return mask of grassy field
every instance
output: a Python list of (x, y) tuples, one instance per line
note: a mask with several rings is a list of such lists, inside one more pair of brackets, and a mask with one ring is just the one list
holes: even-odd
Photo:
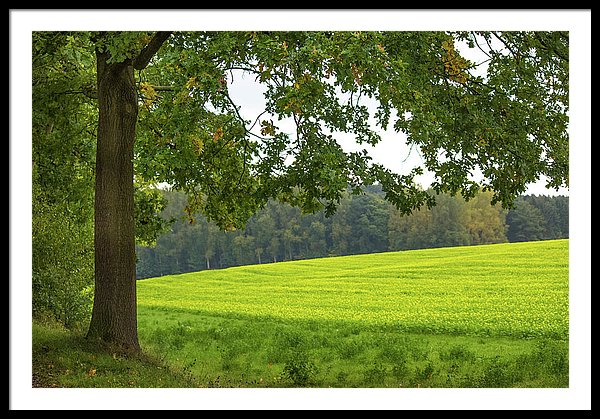
[(112, 352), (109, 348), (101, 347), (85, 338), (85, 332), (81, 330), (67, 330), (59, 324), (35, 321), (32, 326), (32, 387), (55, 388), (87, 388), (91, 387), (102, 388), (177, 388), (198, 386), (193, 377), (178, 368), (171, 368), (159, 358), (144, 353), (136, 356), (122, 356)]
[(568, 387), (568, 240), (432, 249), (268, 264), (153, 278), (138, 282), (138, 320), (141, 345), (149, 355), (159, 358), (174, 371), (192, 379), (194, 385), (216, 387)]

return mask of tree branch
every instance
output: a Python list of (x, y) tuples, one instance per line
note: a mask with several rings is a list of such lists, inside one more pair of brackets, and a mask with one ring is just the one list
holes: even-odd
[(509, 50), (515, 59), (516, 59), (518, 58), (518, 54), (514, 51), (506, 40), (497, 33), (496, 32), (492, 32), (492, 36), (493, 34), (497, 39), (503, 43), (505, 47)]
[(154, 36), (147, 45), (143, 48), (139, 54), (133, 61), (133, 67), (138, 70), (144, 69), (149, 63), (151, 59), (156, 53), (162, 45), (170, 36), (173, 33), (169, 31), (164, 32), (159, 30)]
[(149, 85), (156, 91), (174, 91), (176, 90), (175, 87), (171, 86), (155, 85)]
[(476, 45), (479, 49), (482, 52), (490, 59), (492, 59), (492, 57), (480, 46), (478, 41), (477, 39), (477, 35), (475, 32), (471, 32), (473, 36), (473, 39)]
[(56, 95), (61, 95), (78, 94), (82, 94), (87, 97), (94, 100), (98, 98), (96, 89), (84, 88), (80, 89), (82, 90), (69, 90), (53, 93)]
[(265, 110), (259, 114), (256, 118), (253, 124), (247, 130), (249, 133), (252, 130), (259, 120), (261, 116), (268, 112), (269, 111)]

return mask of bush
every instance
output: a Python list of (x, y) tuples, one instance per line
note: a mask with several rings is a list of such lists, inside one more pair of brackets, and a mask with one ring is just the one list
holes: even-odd
[(38, 188), (34, 186), (33, 194), (32, 229), (32, 316), (37, 319), (51, 316), (69, 328), (74, 328), (88, 322), (91, 313), (93, 294), (94, 258), (93, 241), (93, 224), (91, 220), (83, 219), (69, 210), (67, 204), (50, 204), (46, 202)]

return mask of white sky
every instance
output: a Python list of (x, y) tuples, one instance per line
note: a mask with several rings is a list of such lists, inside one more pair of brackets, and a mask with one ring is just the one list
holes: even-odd
[[(101, 10), (10, 10), (9, 17), (9, 123), (9, 181), (9, 254), (9, 328), (9, 409), (168, 409), (379, 409), (518, 409), (556, 410), (561, 409), (591, 410), (591, 70), (591, 10), (481, 10), (477, 11), (421, 10), (330, 10), (325, 11), (295, 10), (262, 11), (194, 10), (113, 11)], [(528, 30), (570, 30), (571, 99), (570, 136), (570, 325), (570, 386), (566, 389), (303, 389), (266, 389), (262, 392), (251, 389), (31, 389), (31, 75), (31, 32), (39, 30), (175, 30)], [(395, 165), (407, 155), (392, 138), (383, 141), (374, 153), (386, 164)]]

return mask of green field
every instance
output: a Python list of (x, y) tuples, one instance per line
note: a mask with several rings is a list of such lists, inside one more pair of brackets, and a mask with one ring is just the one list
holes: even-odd
[(141, 345), (148, 353), (162, 357), (167, 364), (187, 375), (199, 386), (242, 387), (568, 387), (568, 240), (549, 241), (433, 249), (320, 259), (241, 267), (147, 279), (138, 282), (138, 320)]

